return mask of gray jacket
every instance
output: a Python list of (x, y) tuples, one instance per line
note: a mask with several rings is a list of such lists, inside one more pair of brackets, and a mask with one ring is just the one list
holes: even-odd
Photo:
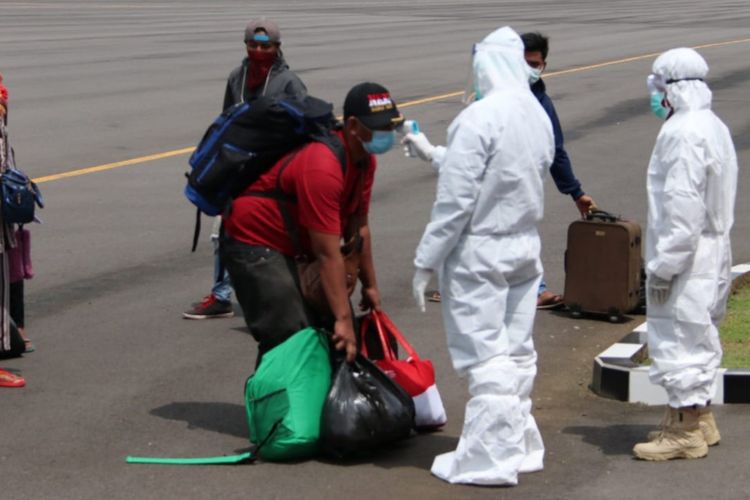
[(252, 92), (247, 88), (246, 79), (249, 61), (246, 57), (240, 66), (234, 69), (228, 77), (224, 100), (223, 110), (240, 102), (250, 101), (262, 95), (277, 97), (299, 98), (304, 97), (307, 93), (306, 87), (296, 74), (291, 70), (280, 53), (269, 73), (265, 83)]

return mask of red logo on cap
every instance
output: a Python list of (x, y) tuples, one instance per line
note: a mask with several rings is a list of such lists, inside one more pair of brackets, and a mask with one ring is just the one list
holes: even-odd
[(375, 94), (369, 94), (368, 98), (370, 110), (374, 113), (393, 108), (393, 103), (389, 93), (379, 93)]

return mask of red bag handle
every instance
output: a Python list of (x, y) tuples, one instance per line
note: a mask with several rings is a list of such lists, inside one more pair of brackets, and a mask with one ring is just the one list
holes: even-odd
[(369, 314), (365, 316), (361, 323), (360, 330), (360, 340), (361, 352), (365, 357), (369, 358), (369, 354), (365, 340), (365, 335), (371, 323), (374, 322), (382, 348), (384, 359), (390, 361), (397, 359), (395, 354), (392, 350), (390, 344), (387, 340), (380, 321), (375, 310), (372, 310)]
[(390, 318), (382, 311), (375, 311), (373, 310), (371, 314), (380, 338), (384, 353), (387, 352), (386, 359), (395, 360), (396, 356), (393, 352), (384, 332), (386, 331), (392, 335), (405, 350), (409, 356), (415, 360), (420, 360), (419, 356)]

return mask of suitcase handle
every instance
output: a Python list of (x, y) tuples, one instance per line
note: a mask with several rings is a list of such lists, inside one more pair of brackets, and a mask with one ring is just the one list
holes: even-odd
[(585, 215), (585, 220), (589, 221), (596, 220), (601, 220), (607, 222), (617, 222), (621, 218), (613, 214), (602, 210), (591, 210)]

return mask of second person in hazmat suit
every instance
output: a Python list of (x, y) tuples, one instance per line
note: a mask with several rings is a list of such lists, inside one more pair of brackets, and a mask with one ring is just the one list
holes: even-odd
[(703, 80), (709, 71), (705, 60), (693, 49), (679, 48), (662, 53), (655, 61), (648, 81), (652, 96), (652, 110), (666, 120), (658, 135), (648, 168), (648, 226), (646, 244), (648, 349), (652, 360), (649, 374), (652, 383), (663, 386), (669, 396), (663, 430), (651, 434), (649, 442), (637, 444), (633, 450), (636, 457), (648, 460), (704, 457), (708, 452), (708, 446), (719, 443), (720, 435), (709, 405), (716, 390), (717, 372), (723, 355), (717, 328), (724, 315), (731, 281), (731, 255), (730, 230), (732, 226), (737, 180), (737, 158), (729, 130), (711, 110), (712, 93)]
[(471, 398), (467, 404), (462, 434), (456, 450), (436, 457), (430, 471), (447, 482), (487, 485), (516, 485), (519, 472), (531, 472), (543, 469), (544, 444), (531, 412), (531, 393), (536, 372), (537, 357), (532, 337), (537, 292), (542, 273), (537, 226), (543, 215), (543, 180), (554, 158), (555, 147), (551, 121), (529, 88), (530, 69), (524, 59), (524, 46), (519, 36), (509, 26), (496, 30), (474, 47), (472, 86), (478, 99), (459, 114), (449, 127), (447, 147), (433, 147), (422, 133), (408, 137), (420, 157), (440, 163), (437, 196), (430, 219), (416, 252), (413, 294), (424, 312), (424, 291), (433, 273), (438, 272), (447, 342), (455, 370), (467, 376)]

